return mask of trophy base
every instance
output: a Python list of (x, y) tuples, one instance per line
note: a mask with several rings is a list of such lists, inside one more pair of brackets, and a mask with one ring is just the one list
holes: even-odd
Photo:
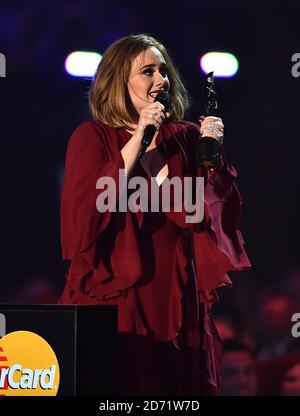
[(218, 166), (219, 164), (220, 149), (220, 145), (219, 141), (211, 137), (202, 137), (197, 141), (195, 154), (196, 160), (197, 165), (205, 168), (206, 169), (212, 169)]

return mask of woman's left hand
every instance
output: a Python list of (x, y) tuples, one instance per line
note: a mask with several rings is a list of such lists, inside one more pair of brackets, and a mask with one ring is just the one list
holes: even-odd
[(211, 137), (217, 140), (221, 143), (223, 142), (224, 124), (223, 126), (222, 120), (221, 118), (213, 116), (201, 116), (199, 120), (200, 124), (200, 133), (201, 137)]

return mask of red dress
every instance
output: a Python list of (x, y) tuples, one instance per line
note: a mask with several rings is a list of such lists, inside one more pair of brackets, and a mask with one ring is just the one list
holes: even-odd
[[(233, 167), (225, 164), (222, 156), (220, 165), (205, 186), (205, 215), (203, 221), (195, 224), (185, 223), (186, 212), (175, 212), (171, 202), (171, 212), (111, 212), (99, 213), (96, 208), (96, 200), (101, 191), (96, 188), (97, 179), (104, 176), (113, 177), (119, 185), (119, 169), (125, 169), (120, 150), (132, 136), (126, 130), (109, 128), (96, 120), (80, 125), (70, 139), (67, 152), (61, 210), (61, 227), (63, 258), (72, 260), (60, 304), (118, 304), (119, 358), (119, 394), (146, 394), (188, 395), (215, 394), (219, 383), (220, 340), (210, 315), (211, 306), (217, 299), (215, 288), (232, 284), (225, 272), (250, 267), (239, 229), (239, 213), (241, 201), (235, 182), (236, 173)], [(156, 140), (157, 148), (167, 158), (169, 177), (195, 177), (204, 175), (193, 159), (195, 142), (199, 137), (198, 127), (193, 123), (183, 121), (163, 124)], [(130, 177), (143, 176), (151, 183), (138, 161)], [(161, 185), (157, 203), (161, 203)]]

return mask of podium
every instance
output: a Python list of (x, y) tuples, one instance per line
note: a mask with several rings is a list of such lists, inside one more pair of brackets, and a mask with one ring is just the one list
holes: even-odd
[(92, 305), (21, 305), (1, 304), (0, 309), (0, 336), (16, 331), (31, 331), (45, 339), (52, 348), (56, 355), (60, 370), (60, 381), (58, 396), (90, 396), (115, 395), (116, 360), (117, 346), (117, 307), (112, 305), (102, 305), (96, 306)]

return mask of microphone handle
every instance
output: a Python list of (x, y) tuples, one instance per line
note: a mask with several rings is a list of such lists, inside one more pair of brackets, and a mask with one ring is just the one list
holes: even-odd
[(139, 152), (138, 155), (138, 159), (140, 159), (144, 155), (147, 148), (149, 146), (156, 131), (156, 127), (153, 125), (147, 125), (145, 129), (143, 138), (141, 143), (141, 147)]
[[(138, 159), (142, 157), (144, 154), (147, 148), (150, 144), (157, 130), (155, 126), (153, 125), (149, 125), (145, 128), (143, 137), (141, 143), (141, 147), (138, 155)], [(155, 102), (159, 102), (164, 105), (165, 109), (165, 111), (169, 111), (170, 103), (170, 97), (168, 93), (166, 91), (162, 90), (157, 95), (154, 101)]]

